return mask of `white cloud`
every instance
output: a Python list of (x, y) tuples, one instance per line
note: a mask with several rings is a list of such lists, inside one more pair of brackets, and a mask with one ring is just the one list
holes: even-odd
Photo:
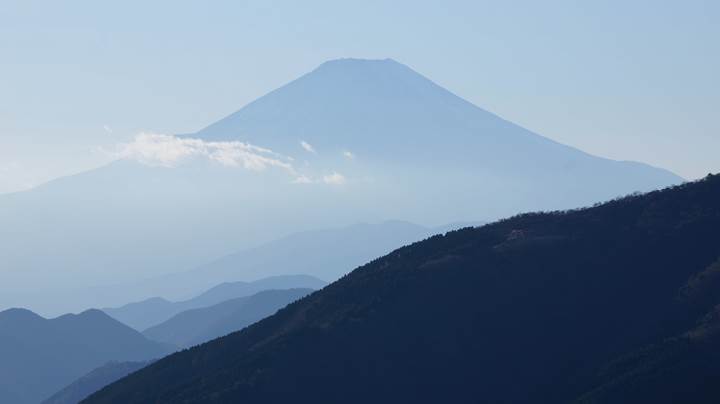
[(346, 178), (341, 174), (336, 172), (334, 172), (331, 174), (323, 176), (322, 180), (325, 184), (336, 185), (342, 185), (346, 182)]
[(113, 133), (113, 131), (111, 127), (107, 125), (103, 125), (103, 129), (104, 129), (106, 133), (111, 134)]
[(317, 153), (313, 146), (303, 140), (303, 141), (300, 142), (301, 147), (308, 152), (315, 154), (317, 154)]
[(0, 164), (0, 194), (22, 191), (30, 189), (34, 187), (39, 183), (46, 181), (46, 178), (40, 178), (37, 173), (33, 173), (26, 167), (24, 167), (16, 162), (7, 162), (9, 163)]
[(241, 167), (251, 170), (260, 171), (270, 167), (277, 167), (296, 174), (288, 159), (268, 149), (237, 141), (227, 142), (207, 142), (200, 139), (178, 137), (169, 135), (146, 133), (142, 133), (135, 136), (132, 142), (119, 145), (117, 151), (113, 153), (116, 158), (135, 160), (148, 165), (156, 166), (173, 167), (185, 160), (195, 157), (204, 157), (228, 167)]
[(298, 184), (315, 184), (344, 185), (348, 180), (341, 174), (335, 171), (321, 177), (312, 177), (296, 170), (291, 157), (281, 155), (268, 149), (238, 141), (210, 142), (199, 139), (151, 133), (140, 133), (130, 142), (118, 145), (115, 152), (111, 153), (114, 158), (134, 160), (152, 166), (174, 167), (188, 160), (195, 158), (205, 158), (227, 167), (241, 167), (249, 170), (260, 171), (270, 168), (278, 168), (285, 171), (293, 178), (292, 182)]
[(351, 152), (349, 151), (345, 151), (342, 153), (344, 157), (350, 160), (354, 160), (355, 159), (355, 155)]
[(298, 184), (324, 184), (336, 186), (345, 184), (347, 180), (342, 174), (335, 172), (331, 173), (318, 178), (315, 178), (304, 175), (299, 175), (294, 179), (293, 183)]
[(300, 175), (294, 179), (293, 183), (300, 184), (310, 184), (316, 182), (312, 179), (304, 175)]
[(148, 165), (158, 166), (173, 167), (183, 159), (200, 153), (199, 143), (194, 142), (168, 135), (144, 133), (137, 134), (132, 142), (119, 145), (116, 157), (123, 159), (135, 160)]

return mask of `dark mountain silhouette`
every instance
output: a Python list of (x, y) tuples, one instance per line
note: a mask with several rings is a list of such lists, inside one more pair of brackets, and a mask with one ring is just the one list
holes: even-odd
[(301, 288), (319, 289), (326, 285), (325, 282), (314, 277), (305, 275), (284, 275), (264, 278), (251, 282), (228, 282), (220, 284), (191, 299), (177, 302), (171, 302), (162, 298), (153, 298), (116, 308), (106, 308), (102, 310), (110, 316), (140, 331), (159, 324), (182, 312), (193, 309), (211, 306), (228, 300), (255, 294), (263, 290)]
[[(400, 219), (428, 225), (461, 221), (494, 219), (524, 211), (572, 208), (636, 191), (646, 191), (683, 181), (671, 172), (638, 163), (615, 161), (597, 157), (547, 139), (473, 105), (396, 61), (344, 59), (330, 62), (251, 103), (230, 116), (192, 135), (199, 142), (233, 141), (233, 147), (248, 143), (255, 147), (235, 154), (203, 155), (169, 167), (144, 165), (134, 160), (119, 161), (93, 171), (56, 180), (26, 192), (0, 196), (0, 253), (7, 267), (14, 268), (12, 276), (0, 274), (0, 307), (23, 306), (46, 312), (76, 310), (102, 299), (102, 307), (142, 298), (123, 295), (111, 303), (105, 293), (88, 296), (87, 288), (128, 282), (191, 269), (222, 256), (300, 231), (354, 223)], [(244, 153), (261, 153), (234, 165), (221, 165)], [(259, 170), (260, 157), (283, 160)]]
[(30, 311), (22, 309), (10, 309), (0, 313), (0, 403), (36, 404), (91, 370), (111, 360), (120, 360), (124, 361), (143, 360), (160, 357), (172, 351), (170, 346), (149, 340), (136, 331), (124, 325), (98, 310), (90, 310), (77, 315), (71, 314), (52, 319), (45, 319)]
[(287, 290), (269, 290), (260, 292), (251, 296), (233, 299), (208, 307), (185, 311), (158, 325), (143, 331), (143, 335), (152, 340), (166, 343), (181, 347), (187, 347), (203, 343), (242, 329), (260, 320), (273, 314), (280, 309), (312, 292), (312, 289), (289, 289)]
[(111, 361), (83, 376), (79, 379), (73, 382), (49, 398), (42, 402), (42, 404), (76, 404), (100, 389), (121, 378), (146, 366), (151, 363), (150, 361), (134, 362), (123, 362)]
[(646, 402), (651, 403), (674, 402), (699, 403), (716, 403), (720, 398), (720, 384), (716, 383), (720, 372), (720, 293), (720, 259), (706, 270), (692, 277), (679, 294), (678, 299), (682, 305), (693, 308), (695, 312), (709, 310), (707, 314), (698, 320), (696, 325), (684, 333), (644, 347), (613, 362), (602, 371), (598, 385), (579, 399), (577, 403), (631, 403)]
[[(360, 267), (342, 279), (239, 332), (172, 355), (95, 393), (85, 403), (263, 402), (424, 403), (553, 403), (574, 402), (590, 394), (601, 402), (614, 402), (592, 393), (629, 372), (633, 377), (644, 378), (642, 372), (655, 365), (659, 378), (649, 380), (653, 400), (639, 402), (692, 402), (670, 394), (688, 386), (702, 388), (687, 397), (717, 402), (716, 387), (698, 379), (716, 370), (716, 356), (704, 358), (697, 335), (698, 321), (707, 329), (719, 300), (712, 264), (720, 258), (720, 176), (712, 176), (700, 181), (657, 192), (620, 199), (591, 208), (564, 212), (525, 214), (478, 228), (451, 232), (400, 249)], [(637, 384), (612, 383), (623, 395)], [(659, 346), (658, 355), (636, 354), (649, 346)], [(679, 338), (681, 349), (672, 348), (672, 340)], [(676, 373), (661, 373), (668, 368)]]

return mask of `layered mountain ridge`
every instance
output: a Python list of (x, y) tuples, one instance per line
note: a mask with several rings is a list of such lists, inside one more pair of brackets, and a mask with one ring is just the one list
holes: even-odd
[(18, 404), (36, 404), (69, 383), (97, 367), (111, 360), (146, 360), (161, 357), (173, 351), (170, 345), (150, 341), (142, 335), (98, 310), (89, 310), (79, 314), (69, 314), (50, 319), (46, 319), (26, 309), (10, 309), (0, 312), (0, 392), (0, 402)]
[(94, 394), (85, 403), (259, 402), (280, 403), (298, 400), (354, 403), (507, 402), (518, 403), (717, 402), (720, 392), (714, 380), (718, 370), (718, 264), (720, 248), (716, 234), (720, 224), (720, 175), (693, 183), (613, 201), (587, 209), (520, 215), (481, 227), (448, 232), (400, 249), (360, 267), (336, 282), (244, 330), (166, 358)]
[(311, 293), (313, 289), (288, 289), (286, 290), (266, 290), (250, 296), (232, 299), (207, 307), (188, 310), (178, 314), (164, 322), (143, 331), (143, 335), (152, 340), (171, 344), (183, 348), (197, 345), (242, 329), (272, 314), (289, 304)]
[(325, 281), (306, 275), (287, 275), (263, 278), (252, 282), (224, 282), (190, 299), (173, 302), (160, 297), (156, 297), (137, 302), (129, 303), (120, 307), (102, 309), (105, 313), (137, 330), (141, 331), (164, 322), (176, 315), (186, 311), (208, 307), (230, 300), (250, 296), (265, 290), (304, 288), (317, 289), (326, 285)]

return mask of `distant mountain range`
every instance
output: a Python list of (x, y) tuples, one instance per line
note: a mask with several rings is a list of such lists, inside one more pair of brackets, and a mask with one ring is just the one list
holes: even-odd
[(188, 310), (209, 307), (229, 300), (253, 295), (259, 292), (272, 289), (285, 289), (300, 288), (319, 289), (326, 285), (325, 281), (306, 275), (285, 275), (265, 278), (251, 282), (228, 282), (218, 285), (195, 297), (184, 301), (172, 302), (159, 297), (149, 299), (139, 302), (132, 303), (116, 308), (106, 308), (102, 310), (112, 317), (137, 330), (141, 331), (164, 322), (176, 315)]
[(312, 292), (312, 289), (288, 289), (286, 290), (266, 290), (250, 296), (232, 299), (212, 306), (188, 310), (178, 314), (160, 324), (143, 331), (143, 335), (152, 340), (166, 343), (183, 348), (200, 344), (242, 329), (273, 314), (280, 309)]
[(356, 403), (499, 403), (638, 403), (716, 403), (720, 398), (720, 384), (715, 382), (720, 366), (720, 319), (717, 308), (720, 303), (720, 248), (717, 235), (720, 224), (720, 175), (673, 188), (620, 199), (588, 209), (549, 213), (525, 214), (477, 228), (458, 230), (404, 247), (362, 266), (336, 282), (244, 330), (164, 358), (90, 396), (86, 404), (112, 403), (243, 402), (282, 403), (301, 401)]
[(179, 281), (184, 277), (190, 282), (205, 282), (209, 280), (230, 279), (241, 277), (253, 279), (265, 276), (278, 276), (289, 272), (307, 274), (328, 281), (334, 281), (359, 266), (373, 259), (386, 254), (399, 247), (438, 234), (464, 227), (483, 224), (479, 222), (454, 223), (438, 227), (427, 227), (403, 221), (387, 221), (377, 224), (362, 223), (348, 226), (301, 232), (249, 249), (230, 254), (200, 267), (193, 271), (168, 277)]
[(90, 300), (105, 299), (105, 293), (89, 296), (87, 290), (100, 285), (121, 284), (192, 269), (220, 257), (298, 232), (357, 223), (400, 219), (431, 226), (444, 223), (493, 219), (525, 211), (559, 209), (591, 204), (636, 191), (645, 191), (681, 182), (681, 178), (665, 170), (638, 163), (607, 160), (555, 142), (505, 120), (458, 97), (400, 63), (390, 60), (343, 59), (324, 63), (315, 70), (243, 107), (237, 112), (187, 137), (144, 135), (115, 152), (121, 160), (95, 170), (56, 180), (28, 191), (0, 196), (0, 254), (4, 263), (0, 278), (0, 307), (23, 306), (44, 312), (79, 310)]
[[(259, 288), (303, 284), (324, 286), (324, 282), (306, 276), (270, 278), (251, 283), (240, 282), (223, 284), (189, 301), (176, 303), (165, 302), (171, 306), (155, 305), (150, 301), (129, 305), (130, 309), (119, 310), (118, 313), (140, 321), (148, 319), (138, 315), (144, 310), (154, 314), (167, 313), (168, 308), (174, 310), (180, 307), (188, 308), (164, 322), (148, 329), (143, 333), (149, 340), (163, 343), (164, 352), (168, 353), (171, 348), (183, 348), (203, 343), (242, 329), (274, 313), (287, 305), (311, 293), (312, 289), (263, 290), (248, 296), (245, 295)], [(151, 361), (131, 362), (120, 362), (113, 360), (95, 369), (68, 384), (43, 402), (43, 404), (75, 404), (96, 391), (117, 380), (148, 365)], [(0, 394), (10, 402), (21, 402), (8, 392)], [(46, 363), (35, 364), (44, 367)]]
[[(289, 281), (285, 284), (265, 285), (254, 289), (255, 292), (265, 289), (320, 288), (316, 278), (307, 284), (308, 279), (291, 274), (308, 274), (326, 281), (334, 280), (360, 265), (379, 256), (386, 254), (396, 248), (437, 234), (463, 227), (482, 224), (478, 222), (453, 223), (438, 227), (427, 227), (401, 221), (386, 221), (379, 223), (366, 223), (295, 233), (253, 248), (241, 250), (204, 264), (192, 270), (89, 290), (76, 291), (56, 298), (62, 301), (82, 298), (86, 305), (104, 301), (119, 302), (138, 301), (118, 311), (112, 308), (106, 310), (120, 320), (138, 330), (157, 324), (182, 311), (192, 307), (199, 307), (199, 302), (175, 304), (170, 301), (184, 302), (209, 289), (223, 283), (261, 280), (267, 277), (278, 277)], [(211, 302), (215, 303), (227, 299), (219, 297)], [(135, 322), (138, 316), (145, 319)]]
[(171, 346), (149, 340), (138, 332), (124, 325), (98, 310), (90, 310), (77, 315), (70, 314), (48, 320), (24, 309), (10, 309), (0, 313), (0, 403), (25, 404), (36, 404), (80, 377), (108, 361), (139, 361), (158, 358), (172, 352)]

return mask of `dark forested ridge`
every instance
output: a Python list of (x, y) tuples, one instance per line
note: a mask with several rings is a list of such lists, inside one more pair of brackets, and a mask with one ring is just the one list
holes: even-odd
[(94, 392), (115, 381), (148, 365), (151, 361), (133, 362), (123, 362), (111, 361), (98, 368), (93, 370), (79, 379), (70, 384), (41, 403), (44, 404), (76, 404)]
[(570, 212), (526, 214), (478, 228), (468, 228), (433, 237), (398, 250), (362, 266), (340, 280), (244, 330), (197, 347), (171, 355), (91, 396), (86, 403), (135, 403), (230, 402), (457, 403), (670, 402), (718, 403), (718, 328), (720, 236), (720, 176), (715, 175), (701, 181)]

